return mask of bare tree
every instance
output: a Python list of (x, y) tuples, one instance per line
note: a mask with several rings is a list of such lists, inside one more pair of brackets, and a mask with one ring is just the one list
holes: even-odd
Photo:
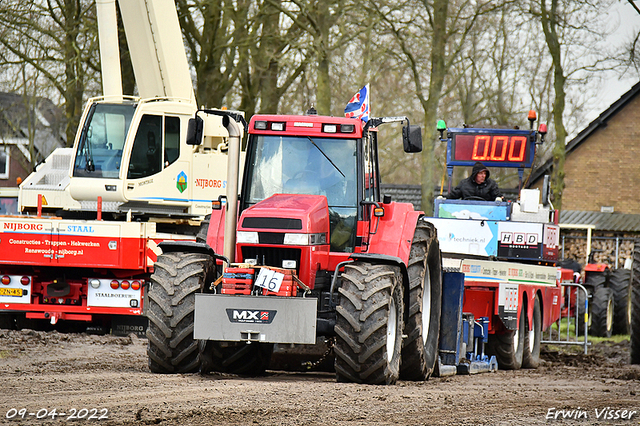
[[(67, 124), (65, 132), (68, 146), (72, 144), (82, 108), (83, 96), (91, 81), (99, 81), (95, 77), (99, 68), (95, 16), (95, 7), (93, 1), (69, 0), (40, 0), (32, 1), (8, 0), (0, 3), (0, 43), (2, 47), (5, 65), (26, 65), (37, 71), (46, 84), (40, 84), (44, 88), (50, 88), (52, 97), (58, 96), (63, 100)], [(99, 85), (93, 84), (93, 90)]]

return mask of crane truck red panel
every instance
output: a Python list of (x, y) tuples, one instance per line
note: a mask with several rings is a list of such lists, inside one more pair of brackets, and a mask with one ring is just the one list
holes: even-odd
[(17, 265), (92, 267), (104, 267), (139, 270), (147, 267), (146, 244), (146, 228), (144, 224), (132, 222), (119, 223), (111, 222), (21, 218), (0, 219), (0, 250), (3, 254), (0, 264)]

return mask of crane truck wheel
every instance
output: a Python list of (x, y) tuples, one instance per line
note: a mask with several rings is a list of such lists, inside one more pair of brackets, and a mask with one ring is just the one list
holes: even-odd
[(599, 287), (595, 289), (591, 302), (590, 314), (591, 318), (589, 332), (591, 335), (599, 337), (611, 337), (613, 331), (614, 303), (613, 292), (611, 288), (603, 287)]
[[(522, 366), (525, 368), (537, 368), (540, 363), (540, 346), (542, 334), (542, 319), (540, 301), (538, 296), (535, 296), (532, 321), (532, 326), (526, 328), (523, 358), (523, 362)], [(525, 325), (527, 325), (528, 321), (525, 321)]]
[(501, 334), (494, 334), (489, 336), (489, 341), (490, 353), (495, 355), (500, 369), (511, 370), (519, 370), (522, 366), (524, 353), (525, 339), (525, 327), (526, 311), (522, 305), (520, 314), (520, 318), (517, 330), (510, 330)]
[(195, 295), (212, 276), (214, 265), (213, 259), (209, 255), (198, 253), (175, 252), (160, 255), (155, 263), (150, 286), (147, 293), (146, 307), (149, 324), (147, 331), (148, 345), (147, 353), (150, 370), (155, 373), (186, 373), (197, 372), (199, 368), (199, 357), (198, 344), (193, 338)]
[(615, 307), (613, 328), (614, 334), (629, 334), (630, 330), (631, 312), (631, 305), (630, 301), (631, 289), (630, 280), (631, 282), (631, 271), (623, 268), (620, 268), (613, 271), (609, 281), (609, 285), (613, 293), (614, 303)]
[(415, 380), (419, 381), (428, 379), (434, 368), (437, 356), (437, 349), (440, 324), (442, 282), (441, 281), (441, 261), (438, 241), (434, 229), (429, 227), (420, 220), (414, 234), (407, 270), (409, 278), (409, 301), (407, 321), (405, 328), (407, 335), (403, 342), (401, 370), (401, 378), (408, 380)]
[(208, 231), (208, 229), (211, 217), (211, 214), (207, 214), (209, 215), (206, 215), (203, 221), (201, 222), (199, 230), (196, 236), (196, 242), (202, 243), (206, 243)]
[(631, 364), (640, 364), (640, 239), (636, 239), (634, 242), (634, 253), (631, 285), (632, 289), (630, 302), (631, 308), (630, 347), (630, 360)]
[(200, 369), (201, 374), (208, 374), (213, 372), (234, 374), (246, 376), (262, 376), (269, 365), (273, 348), (273, 344), (262, 343), (228, 342), (224, 342), (208, 340), (200, 340), (199, 344), (200, 358), (201, 362)]
[(368, 384), (389, 385), (394, 384), (399, 377), (400, 370), (404, 309), (402, 279), (399, 268), (394, 266), (361, 262), (354, 262), (345, 266), (340, 278), (341, 286), (338, 290), (339, 295), (336, 324), (335, 363), (336, 377), (339, 382), (352, 382)]

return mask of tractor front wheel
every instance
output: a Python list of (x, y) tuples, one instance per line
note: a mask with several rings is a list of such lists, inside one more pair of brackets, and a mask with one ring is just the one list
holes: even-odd
[(160, 255), (154, 266), (155, 270), (151, 277), (151, 284), (147, 294), (146, 306), (149, 325), (147, 330), (148, 346), (147, 352), (150, 371), (156, 373), (188, 373), (197, 372), (199, 368), (199, 356), (198, 345), (193, 337), (195, 296), (212, 277), (214, 266), (213, 259), (207, 254), (175, 252)]
[(368, 384), (390, 385), (395, 383), (399, 377), (400, 370), (404, 308), (402, 280), (399, 268), (394, 266), (375, 264), (363, 262), (354, 262), (345, 266), (340, 278), (339, 299), (337, 310), (335, 356), (336, 379), (340, 382), (352, 382)]

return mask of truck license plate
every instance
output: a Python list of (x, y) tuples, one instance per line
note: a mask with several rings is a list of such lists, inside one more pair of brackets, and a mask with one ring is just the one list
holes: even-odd
[(0, 296), (9, 296), (22, 297), (23, 293), (22, 294), (22, 289), (10, 288), (0, 288)]

